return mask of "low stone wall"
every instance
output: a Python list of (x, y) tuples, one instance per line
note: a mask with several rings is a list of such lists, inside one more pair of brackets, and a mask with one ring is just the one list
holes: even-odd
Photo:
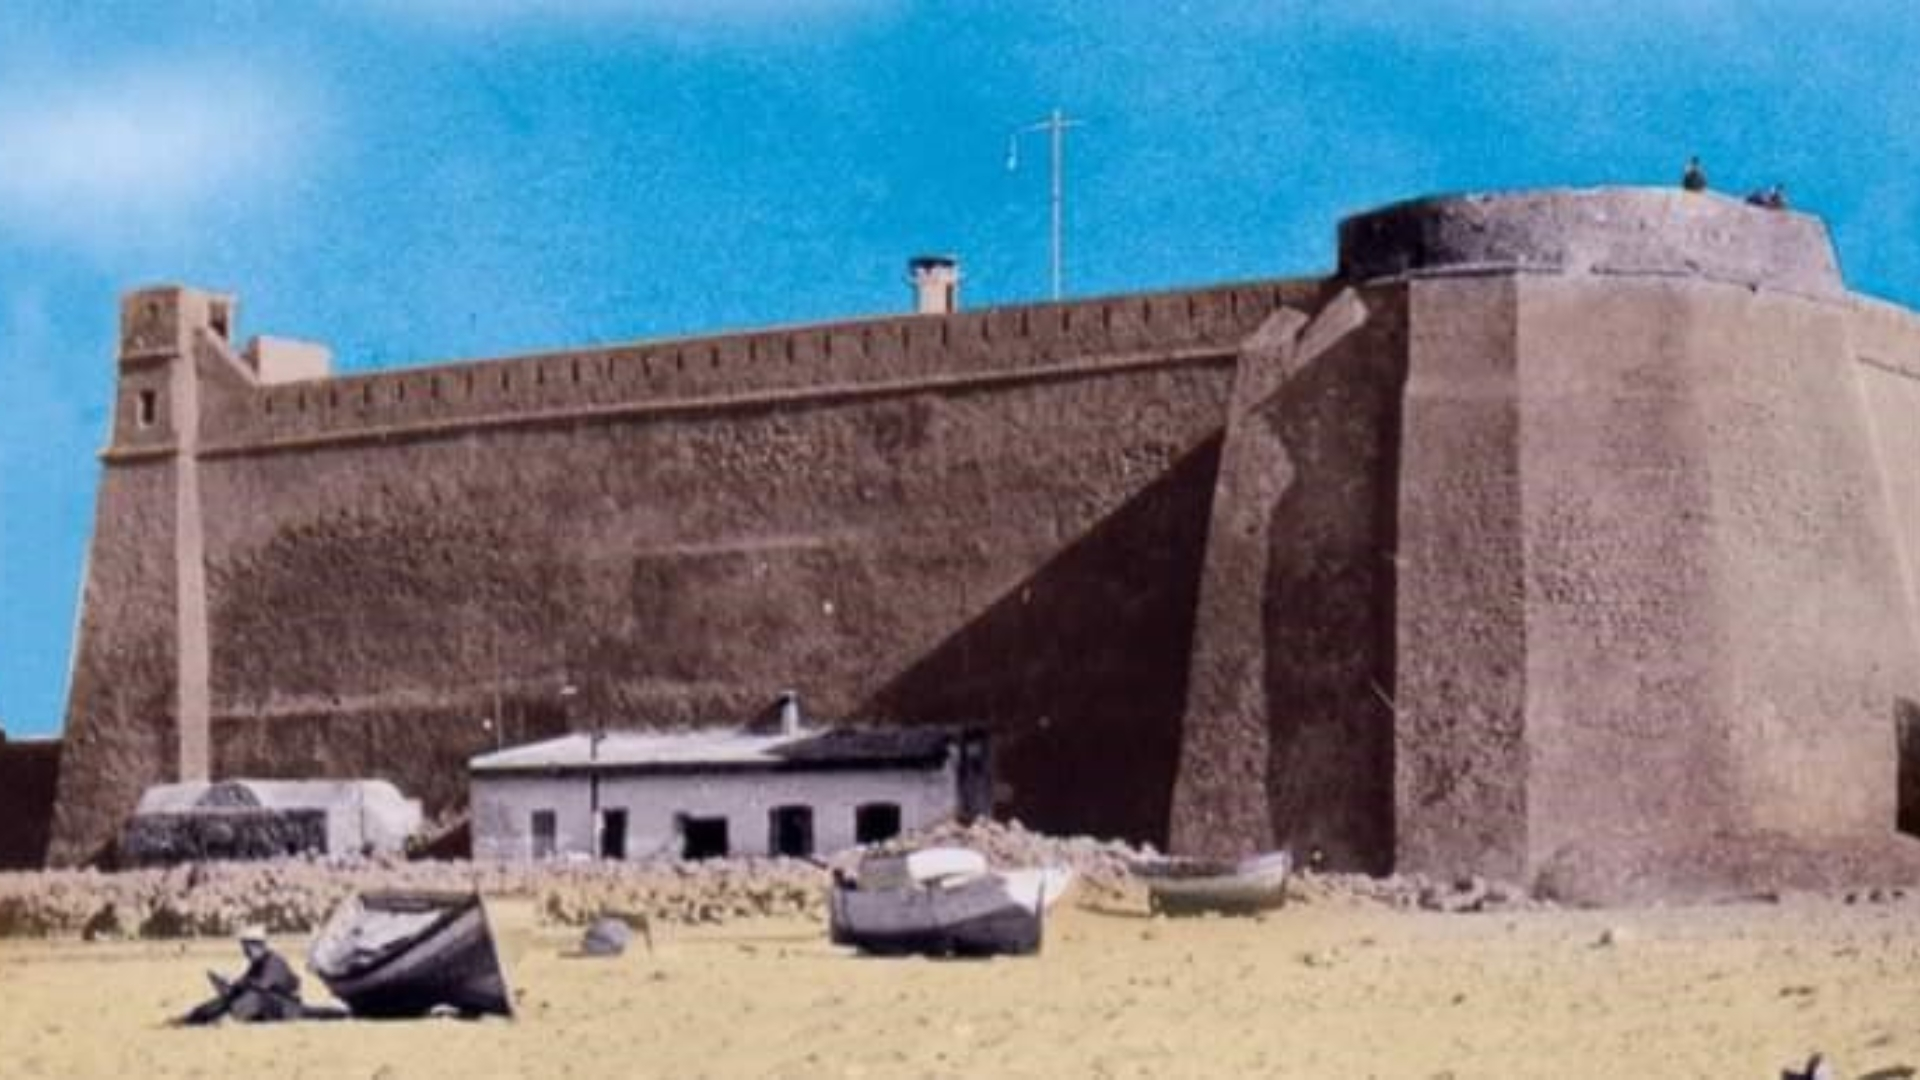
[[(577, 927), (609, 914), (661, 925), (717, 924), (762, 917), (808, 918), (824, 923), (831, 870), (853, 871), (861, 855), (856, 849), (819, 862), (784, 859), (742, 859), (701, 862), (575, 863), (419, 862), (294, 859), (248, 863), (214, 863), (113, 873), (84, 870), (0, 874), (0, 937), (78, 937), (90, 940), (231, 936), (244, 926), (260, 925), (277, 935), (300, 936), (315, 932), (348, 895), (374, 889), (476, 891), (488, 897), (532, 900), (542, 922)], [(1044, 836), (1014, 824), (985, 822), (966, 826), (947, 824), (898, 841), (888, 847), (965, 846), (982, 852), (993, 867), (1062, 866), (1073, 868), (1078, 882), (1069, 903), (1140, 918), (1147, 914), (1144, 887), (1130, 874), (1129, 864), (1154, 852), (1112, 841)], [(1318, 874), (1305, 871), (1288, 883), (1289, 900), (1304, 904), (1362, 905), (1468, 914), (1553, 906), (1513, 885), (1474, 876)]]
[[(851, 870), (860, 855), (855, 850), (821, 863), (781, 858), (700, 862), (570, 863), (419, 862), (302, 858), (254, 862), (213, 862), (111, 873), (87, 870), (0, 874), (0, 936), (76, 936), (97, 939), (225, 936), (247, 925), (263, 925), (274, 933), (303, 934), (317, 929), (340, 902), (356, 892), (377, 889), (464, 891), (532, 899), (546, 921), (580, 926), (605, 913), (637, 915), (665, 924), (716, 923), (768, 915), (825, 918), (830, 866)], [(968, 827), (942, 826), (913, 838), (917, 844), (959, 843), (981, 850), (995, 866), (1069, 865), (1095, 890), (1109, 892), (1124, 888), (1127, 860), (1139, 854), (1123, 845), (1084, 838), (1055, 839), (1010, 826), (987, 823)]]

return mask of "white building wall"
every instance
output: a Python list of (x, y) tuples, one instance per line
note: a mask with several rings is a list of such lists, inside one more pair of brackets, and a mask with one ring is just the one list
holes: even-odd
[(556, 853), (590, 854), (593, 850), (594, 832), (589, 806), (589, 785), (585, 776), (502, 775), (476, 776), (472, 780), (472, 810), (473, 852), (475, 858), (507, 861), (528, 860), (533, 856), (531, 814), (536, 809), (553, 809), (557, 815)]
[[(855, 808), (866, 803), (897, 803), (904, 833), (953, 818), (958, 810), (958, 784), (952, 762), (939, 768), (686, 774), (633, 774), (602, 777), (600, 784), (600, 809), (625, 809), (628, 814), (627, 858), (677, 857), (682, 847), (677, 823), (680, 815), (727, 818), (731, 855), (746, 856), (770, 854), (772, 809), (801, 804), (812, 808), (815, 851), (826, 853), (855, 845)], [(509, 860), (530, 858), (532, 849), (531, 823), (534, 810), (551, 809), (557, 813), (557, 853), (591, 855), (597, 846), (588, 777), (477, 774), (471, 779), (475, 858)]]

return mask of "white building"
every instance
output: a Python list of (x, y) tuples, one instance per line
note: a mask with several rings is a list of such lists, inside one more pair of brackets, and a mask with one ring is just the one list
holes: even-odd
[(991, 788), (985, 735), (948, 729), (809, 730), (790, 725), (776, 734), (735, 728), (674, 733), (608, 732), (597, 736), (581, 733), (475, 757), (470, 763), (474, 857), (481, 859), (516, 860), (574, 856), (620, 859), (720, 857), (730, 855), (810, 855), (878, 841), (954, 818), (968, 819), (988, 812)]

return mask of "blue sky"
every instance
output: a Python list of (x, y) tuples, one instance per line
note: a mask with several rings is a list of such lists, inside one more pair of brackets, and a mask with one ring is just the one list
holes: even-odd
[(170, 280), (238, 292), (242, 337), (261, 332), (326, 341), (345, 370), (902, 309), (906, 255), (947, 250), (963, 258), (968, 306), (1044, 298), (1047, 283), (1045, 145), (1028, 142), (1019, 172), (1004, 169), (1008, 133), (1058, 104), (1088, 123), (1069, 137), (1066, 290), (1075, 295), (1325, 271), (1338, 217), (1380, 203), (1445, 190), (1674, 181), (1688, 152), (1701, 153), (1716, 184), (1739, 191), (1783, 181), (1796, 204), (1828, 219), (1853, 288), (1920, 307), (1920, 23), (1909, 4), (1347, 0), (1341, 3), (915, 3), (893, 0), (322, 0), (305, 3), (12, 3), (0, 5), (0, 661), (0, 718), (11, 733), (52, 734), (61, 723), (72, 628), (112, 387), (116, 296), (139, 284)]

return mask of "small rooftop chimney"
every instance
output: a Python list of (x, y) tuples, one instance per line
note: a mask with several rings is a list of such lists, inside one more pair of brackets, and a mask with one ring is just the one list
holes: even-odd
[(950, 314), (958, 310), (958, 288), (960, 277), (957, 260), (953, 256), (939, 255), (920, 255), (909, 259), (909, 280), (915, 291), (915, 314)]
[(798, 735), (802, 726), (802, 716), (799, 703), (799, 694), (792, 690), (783, 690), (778, 696), (779, 729), (781, 734), (787, 736)]

